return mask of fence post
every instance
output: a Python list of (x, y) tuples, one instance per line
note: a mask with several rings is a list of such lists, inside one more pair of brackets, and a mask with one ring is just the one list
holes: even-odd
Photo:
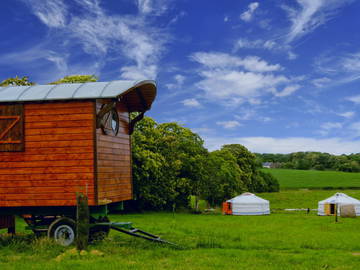
[(87, 248), (89, 237), (89, 215), (88, 198), (87, 196), (81, 193), (77, 193), (76, 195), (77, 207), (77, 216), (76, 225), (77, 229), (76, 238), (76, 247), (78, 251), (84, 250)]

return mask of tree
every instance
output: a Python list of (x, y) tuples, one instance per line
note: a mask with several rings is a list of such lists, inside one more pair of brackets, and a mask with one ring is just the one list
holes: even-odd
[(13, 78), (9, 78), (4, 80), (0, 83), (0, 87), (13, 86), (30, 86), (36, 84), (33, 82), (29, 81), (29, 80), (27, 76), (20, 78), (17, 76)]
[(231, 144), (229, 145), (225, 145), (221, 148), (224, 150), (228, 150), (235, 157), (237, 164), (242, 172), (241, 176), (241, 180), (245, 185), (247, 189), (252, 192), (263, 192), (267, 191), (270, 192), (274, 191), (278, 191), (277, 184), (278, 186), (277, 180), (273, 177), (264, 172), (260, 172), (258, 168), (257, 163), (256, 156), (250, 152), (247, 148), (242, 145), (238, 144)]
[(234, 196), (247, 190), (246, 186), (242, 180), (244, 177), (244, 172), (240, 168), (237, 163), (236, 159), (232, 153), (226, 149), (221, 149), (223, 150), (214, 151), (209, 154), (207, 159), (206, 166), (206, 170), (207, 174), (205, 179), (203, 181), (204, 184), (202, 192), (203, 198), (207, 200), (210, 204), (212, 206), (218, 205), (224, 201), (233, 197)]
[(196, 192), (197, 186), (201, 185), (200, 182), (203, 178), (202, 156), (206, 155), (207, 151), (203, 146), (203, 142), (201, 138), (190, 130), (175, 123), (171, 123), (157, 124), (152, 118), (146, 117), (138, 123), (132, 136), (133, 168), (134, 196), (135, 194), (139, 208), (158, 209), (172, 209), (174, 205), (179, 206), (187, 207), (189, 202), (189, 197), (192, 192)]
[(72, 83), (79, 83), (94, 82), (98, 81), (98, 77), (97, 77), (94, 75), (68, 75), (70, 76), (65, 76), (65, 77), (53, 82), (49, 83), (50, 84), (55, 84)]

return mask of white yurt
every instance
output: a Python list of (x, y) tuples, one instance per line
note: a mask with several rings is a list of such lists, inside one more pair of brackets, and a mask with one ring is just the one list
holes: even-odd
[(244, 193), (227, 201), (227, 203), (231, 203), (231, 209), (232, 215), (263, 215), (270, 214), (270, 206), (269, 201), (261, 198), (251, 193)]
[(354, 207), (356, 216), (360, 216), (360, 201), (347, 195), (343, 193), (336, 193), (336, 194), (326, 199), (319, 202), (318, 205), (318, 215), (324, 216), (327, 215), (335, 215), (335, 210), (337, 207), (338, 213), (340, 216), (340, 212), (341, 206), (349, 205), (353, 205)]

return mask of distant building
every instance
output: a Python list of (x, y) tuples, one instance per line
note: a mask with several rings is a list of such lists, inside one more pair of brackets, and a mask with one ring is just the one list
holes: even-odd
[(263, 164), (262, 162), (262, 167), (265, 168), (272, 168), (273, 167), (273, 163), (271, 162), (264, 162)]

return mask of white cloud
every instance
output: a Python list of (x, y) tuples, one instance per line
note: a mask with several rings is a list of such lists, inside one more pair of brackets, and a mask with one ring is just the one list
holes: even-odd
[(34, 13), (43, 23), (49, 27), (64, 27), (66, 24), (67, 18), (67, 8), (65, 4), (64, 4), (62, 0), (50, 0), (46, 1), (38, 0), (29, 0), (28, 3), (32, 8)]
[(357, 138), (355, 137), (360, 137), (360, 122), (354, 122), (356, 123), (352, 123), (349, 127), (351, 131), (352, 129), (352, 137)]
[(345, 118), (352, 118), (355, 114), (355, 112), (353, 111), (346, 111), (348, 112), (338, 113), (336, 114), (340, 116), (341, 116)]
[(208, 98), (217, 100), (222, 99), (242, 98), (248, 101), (252, 99), (260, 96), (271, 90), (276, 86), (289, 81), (285, 76), (275, 76), (271, 74), (265, 74), (267, 75), (256, 73), (231, 70), (227, 70), (223, 71), (219, 70), (210, 70), (208, 71), (203, 71), (199, 74), (204, 78), (196, 84), (198, 87), (204, 90)]
[(237, 40), (234, 47), (234, 51), (238, 51), (238, 50), (243, 48), (256, 49), (269, 49), (267, 50), (277, 49), (280, 47), (279, 46), (275, 41), (271, 40), (261, 40), (263, 39), (250, 40), (245, 38), (241, 38)]
[(358, 52), (356, 53), (348, 54), (347, 56), (343, 57), (341, 62), (342, 68), (349, 72), (354, 72), (358, 73), (360, 70), (360, 52)]
[(241, 126), (241, 125), (242, 124), (237, 121), (234, 120), (230, 121), (220, 121), (216, 122), (216, 124), (221, 126), (226, 129), (233, 129), (233, 128)]
[(338, 122), (325, 122), (327, 123), (323, 123), (321, 126), (321, 128), (327, 130), (334, 129), (338, 129), (342, 128), (342, 124)]
[[(120, 68), (120, 76), (124, 79), (138, 80), (141, 79), (155, 79), (158, 72), (158, 62), (165, 48), (165, 44), (168, 39), (167, 34), (161, 29), (152, 26), (147, 15), (154, 15), (153, 10), (156, 10), (156, 15), (166, 11), (168, 1), (162, 0), (137, 0), (140, 15), (111, 15), (106, 13), (102, 8), (99, 1), (95, 0), (75, 0), (79, 6), (79, 10), (74, 12), (66, 7), (65, 1), (55, 0), (46, 1), (34, 0), (23, 0), (28, 2), (36, 16), (46, 25), (50, 28), (57, 27), (56, 37), (66, 36), (66, 40), (71, 40), (70, 44), (80, 44), (85, 52), (92, 57), (97, 58), (97, 61), (105, 64), (108, 58), (120, 58), (124, 64)], [(69, 51), (74, 48), (68, 48)]]
[(283, 6), (284, 10), (287, 11), (290, 21), (291, 19), (292, 24), (286, 40), (288, 44), (289, 43), (311, 32), (321, 25), (328, 21), (336, 12), (339, 8), (345, 4), (352, 2), (352, 0), (296, 0), (299, 8), (295, 8), (287, 6)]
[(323, 78), (317, 78), (312, 80), (313, 85), (319, 88), (323, 87), (330, 82), (331, 82), (331, 79), (330, 79), (326, 77), (321, 77)]
[(325, 53), (316, 58), (314, 65), (318, 72), (324, 74), (326, 78), (330, 76), (332, 80), (328, 82), (325, 82), (328, 86), (331, 82), (331, 85), (336, 85), (343, 84), (358, 80), (360, 79), (360, 51), (352, 53), (344, 53), (336, 51), (337, 52), (331, 52)]
[(323, 123), (320, 127), (321, 129), (317, 131), (317, 133), (323, 136), (327, 136), (331, 131), (335, 129), (335, 130), (340, 129), (343, 127), (342, 123), (336, 122), (325, 122), (327, 123)]
[(186, 99), (182, 101), (183, 105), (189, 107), (201, 107), (201, 105), (197, 99), (193, 98), (188, 98), (190, 99)]
[(174, 79), (175, 83), (170, 83), (164, 85), (169, 89), (180, 89), (183, 85), (186, 78), (186, 77), (180, 74), (176, 74), (173, 79)]
[(214, 52), (198, 52), (191, 55), (191, 59), (207, 67), (212, 68), (228, 68), (241, 67), (248, 71), (259, 72), (267, 72), (280, 70), (283, 68), (278, 64), (272, 65), (263, 60), (256, 56), (249, 56), (242, 58), (224, 53)]
[(137, 2), (138, 9), (140, 13), (148, 15), (160, 15), (164, 13), (168, 10), (168, 4), (172, 1), (166, 0), (136, 0)]
[(360, 95), (356, 95), (358, 96), (347, 97), (346, 100), (348, 100), (356, 104), (360, 104)]
[(293, 93), (299, 89), (300, 89), (301, 86), (299, 85), (288, 85), (290, 86), (286, 86), (282, 91), (278, 92), (274, 91), (274, 95), (278, 97), (283, 97), (291, 95)]
[(205, 146), (210, 150), (215, 150), (221, 148), (222, 145), (229, 144), (241, 144), (248, 148), (251, 152), (266, 153), (287, 153), (303, 151), (312, 151), (325, 152), (337, 155), (355, 153), (359, 152), (360, 146), (360, 140), (345, 140), (337, 137), (333, 138), (323, 139), (299, 137), (278, 138), (268, 137), (234, 137), (230, 138), (226, 137), (208, 137), (204, 136)]
[(293, 60), (297, 59), (298, 55), (290, 51), (288, 53), (288, 58), (289, 60)]
[[(290, 95), (301, 86), (292, 83), (296, 79), (290, 79), (283, 75), (274, 74), (275, 71), (279, 72), (283, 69), (279, 64), (274, 65), (270, 64), (258, 57), (254, 56), (249, 56), (242, 58), (224, 53), (212, 52), (198, 52), (189, 56), (192, 60), (202, 65), (198, 72), (201, 80), (196, 83), (196, 86), (204, 91), (207, 98), (211, 100), (222, 101), (226, 101), (227, 106), (236, 106), (242, 103), (247, 102), (254, 104), (261, 104), (261, 97), (267, 94), (272, 94), (279, 97)], [(277, 88), (282, 88), (282, 91), (278, 91)]]
[(257, 2), (253, 2), (248, 5), (248, 9), (240, 15), (240, 19), (246, 22), (248, 22), (252, 20), (255, 10), (259, 7), (259, 3)]

